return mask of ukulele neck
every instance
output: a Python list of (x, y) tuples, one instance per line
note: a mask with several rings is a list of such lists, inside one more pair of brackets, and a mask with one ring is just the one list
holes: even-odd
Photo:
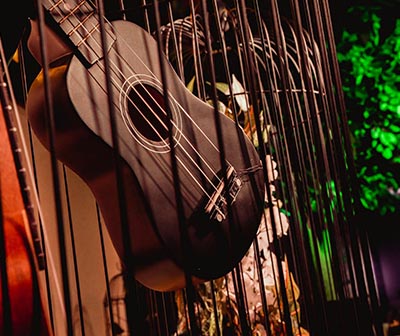
[[(27, 217), (28, 222), (39, 269), (44, 269), (44, 253), (42, 248), (39, 230), (39, 225), (36, 219), (34, 211), (35, 208), (32, 202), (31, 189), (28, 183), (27, 170), (24, 165), (24, 160), (23, 151), (20, 145), (20, 141), (17, 123), (15, 119), (16, 109), (16, 104), (14, 104), (8, 77), (7, 77), (5, 60), (1, 56), (0, 61), (0, 95), (2, 116), (0, 115), (0, 122), (4, 124), (4, 129), (7, 133), (1, 134), (2, 139), (1, 144), (9, 142), (13, 161), (11, 165), (7, 166), (11, 175), (15, 173), (18, 180), (18, 185), (13, 185), (14, 190), (20, 189), (18, 195), (21, 195), (23, 205), (22, 207)], [(14, 200), (12, 206), (18, 210), (19, 203)], [(14, 179), (8, 179), (7, 182), (11, 184)]]
[(104, 22), (105, 43), (103, 48), (102, 37), (101, 33), (102, 29), (99, 15), (96, 8), (86, 1), (68, 0), (53, 1), (53, 0), (41, 1), (47, 11), (76, 48), (76, 52), (89, 67), (103, 58), (106, 52), (109, 51), (116, 40), (116, 36), (110, 23), (106, 19)]

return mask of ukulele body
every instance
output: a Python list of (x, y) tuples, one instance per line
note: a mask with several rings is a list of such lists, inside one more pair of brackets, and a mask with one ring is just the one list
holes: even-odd
[[(198, 282), (218, 278), (228, 273), (244, 256), (256, 235), (263, 211), (264, 180), (258, 153), (241, 128), (225, 115), (219, 114), (225, 161), (222, 165), (213, 107), (194, 96), (184, 85), (166, 59), (162, 59), (166, 82), (164, 87), (156, 40), (142, 28), (128, 21), (113, 21), (107, 46), (110, 77), (106, 75), (105, 63), (100, 51), (100, 58), (89, 64), (74, 54), (50, 69), (51, 89), (54, 103), (55, 121), (55, 149), (57, 158), (78, 174), (91, 189), (98, 203), (116, 250), (122, 259), (128, 255), (124, 249), (123, 239), (128, 232), (137, 280), (150, 288), (163, 291), (185, 287), (185, 270)], [(49, 146), (47, 127), (44, 110), (44, 87), (41, 73), (31, 86), (27, 103), (28, 116), (34, 131), (44, 145)], [(114, 162), (115, 148), (109, 110), (109, 100), (113, 107), (118, 145), (118, 159), (121, 165), (127, 230), (122, 230), (121, 214)], [(171, 130), (176, 161), (171, 158)], [(175, 161), (178, 178), (173, 174)], [(169, 91), (165, 100), (164, 88)], [(176, 186), (181, 194), (176, 197)]]

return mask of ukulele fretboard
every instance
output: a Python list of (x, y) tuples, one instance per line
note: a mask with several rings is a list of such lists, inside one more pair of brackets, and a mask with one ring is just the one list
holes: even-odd
[[(88, 64), (91, 65), (103, 58), (104, 54), (102, 40), (100, 22), (97, 10), (86, 1), (66, 0), (55, 1), (47, 0), (42, 1), (42, 2), (47, 11), (55, 20), (66, 35), (76, 47), (78, 51)], [(105, 19), (105, 47), (108, 51), (116, 39), (115, 35), (109, 22)]]

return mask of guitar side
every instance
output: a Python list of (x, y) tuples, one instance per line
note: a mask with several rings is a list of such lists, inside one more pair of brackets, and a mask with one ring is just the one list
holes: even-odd
[[(126, 201), (128, 208), (127, 216), (136, 268), (136, 278), (145, 285), (156, 290), (174, 290), (185, 286), (184, 253), (190, 253), (189, 273), (193, 275), (195, 282), (217, 278), (229, 272), (243, 257), (255, 236), (261, 218), (263, 194), (263, 177), (258, 154), (241, 129), (226, 116), (220, 115), (225, 148), (227, 169), (224, 173), (220, 160), (216, 130), (214, 128), (214, 109), (189, 92), (166, 60), (167, 84), (172, 116), (174, 143), (178, 159), (179, 184), (182, 194), (183, 214), (191, 251), (183, 251), (175, 194), (168, 134), (166, 128), (165, 101), (156, 42), (141, 28), (127, 21), (115, 21), (111, 23), (117, 37), (107, 53), (111, 66), (110, 79), (106, 76), (102, 59), (87, 68), (77, 56), (67, 57), (63, 63), (50, 69), (51, 85), (55, 109), (56, 137), (56, 157), (77, 173), (91, 189), (98, 203), (116, 250), (120, 256), (124, 255), (121, 235), (113, 159), (113, 147), (108, 108), (108, 98), (111, 93), (116, 119)], [(33, 129), (42, 143), (48, 147), (47, 131), (44, 121), (44, 86), (40, 74), (30, 88), (27, 105), (28, 115)], [(111, 80), (113, 92), (107, 92), (106, 80)], [(222, 182), (226, 174), (229, 187)], [(225, 202), (230, 196), (233, 200), (229, 205)]]

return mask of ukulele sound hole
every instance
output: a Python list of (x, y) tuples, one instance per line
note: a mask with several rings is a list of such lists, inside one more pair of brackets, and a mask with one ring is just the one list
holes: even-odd
[(164, 99), (162, 95), (158, 90), (151, 86), (143, 83), (139, 83), (132, 87), (128, 95), (128, 110), (129, 116), (139, 133), (143, 135), (146, 138), (153, 141), (160, 141), (167, 140), (168, 136), (168, 132), (167, 115), (164, 102)]

